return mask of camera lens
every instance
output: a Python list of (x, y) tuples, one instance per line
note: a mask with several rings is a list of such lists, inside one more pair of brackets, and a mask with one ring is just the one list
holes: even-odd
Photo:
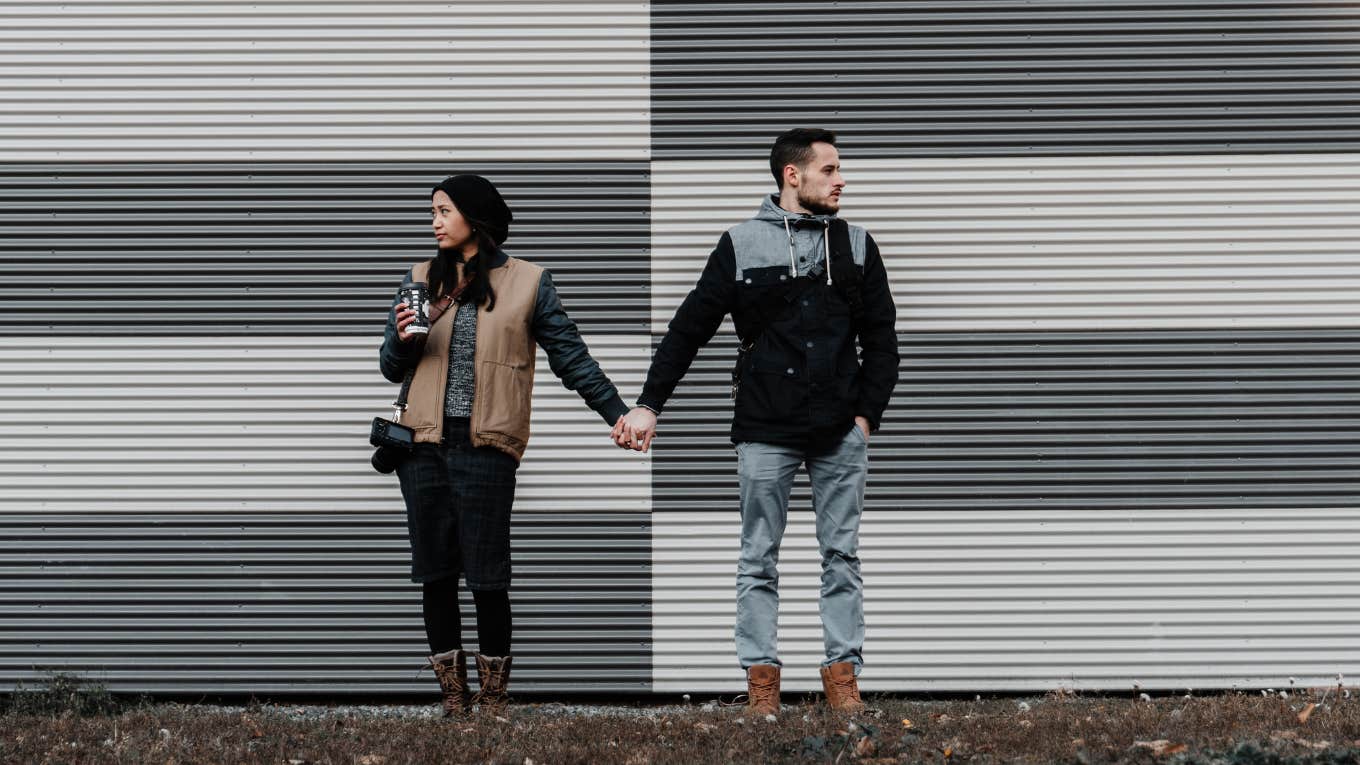
[(379, 473), (388, 474), (393, 472), (398, 465), (403, 455), (397, 450), (386, 447), (380, 447), (372, 454), (371, 463), (374, 469)]

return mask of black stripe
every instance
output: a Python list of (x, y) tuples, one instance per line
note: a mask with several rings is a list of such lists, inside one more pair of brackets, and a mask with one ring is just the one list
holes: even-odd
[(380, 334), (392, 293), (408, 265), (434, 254), (428, 211), (430, 186), (451, 172), (479, 172), (496, 182), (516, 213), (507, 251), (551, 269), (571, 316), (590, 332), (645, 332), (649, 288), (649, 183), (646, 163), (615, 161), (565, 161), (557, 162), (489, 162), (454, 166), (431, 163), (0, 163), (0, 334), (81, 333), (245, 334), (249, 333)]
[(839, 131), (846, 156), (942, 156), (1215, 153), (1354, 151), (1360, 144), (1359, 7), (1349, 3), (1267, 2), (1129, 3), (896, 1), (828, 3), (818, 0), (762, 3), (660, 1), (652, 5), (653, 157), (659, 159), (765, 156), (778, 132), (797, 126), (821, 126)]
[[(868, 508), (941, 510), (1298, 507), (1355, 507), (1360, 494), (1360, 330), (1302, 330), (1218, 331), (902, 333), (902, 377), (880, 431), (872, 438)], [(731, 406), (727, 396), (734, 341), (723, 337), (702, 352), (661, 419), (653, 466), (653, 506), (656, 511), (705, 509), (730, 513), (737, 506), (735, 456), (728, 440)], [(809, 506), (805, 476), (798, 479), (794, 507)]]
[[(410, 583), (405, 521), (400, 513), (167, 513), (133, 512), (0, 514), (0, 532), (9, 543), (0, 555), (8, 586), (0, 604), (5, 616), (8, 647), (0, 671), (0, 685), (32, 680), (37, 666), (97, 677), (119, 691), (254, 692), (264, 687), (317, 692), (434, 691), (432, 675), (417, 671), (427, 652), (421, 625), (419, 587)], [(589, 691), (642, 692), (651, 685), (650, 523), (647, 514), (556, 511), (549, 513), (515, 512), (512, 529), (515, 689), (524, 692)], [(471, 599), (464, 587), (465, 642), (476, 643)]]

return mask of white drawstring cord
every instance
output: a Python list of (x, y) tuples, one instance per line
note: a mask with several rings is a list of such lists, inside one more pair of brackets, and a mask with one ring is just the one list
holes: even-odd
[(825, 259), (828, 285), (832, 284), (831, 268), (830, 261), (829, 234), (829, 220), (824, 220), (824, 233)]
[(789, 223), (787, 216), (782, 218), (786, 230), (786, 234), (788, 238), (788, 243), (790, 263), (790, 278), (796, 278), (797, 274), (795, 260), (794, 243)]

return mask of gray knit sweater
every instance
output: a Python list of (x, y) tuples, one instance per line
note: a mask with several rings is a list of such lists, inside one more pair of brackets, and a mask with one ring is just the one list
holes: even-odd
[(451, 337), (449, 353), (448, 374), (444, 408), (445, 416), (454, 417), (470, 417), (474, 390), (474, 360), (477, 319), (477, 306), (471, 303), (459, 304), (453, 318), (454, 328)]

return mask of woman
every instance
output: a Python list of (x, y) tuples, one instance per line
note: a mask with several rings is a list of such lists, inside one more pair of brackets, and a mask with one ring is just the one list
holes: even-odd
[[(403, 423), (415, 431), (415, 450), (397, 469), (406, 508), (412, 556), (412, 580), (422, 585), (422, 607), (432, 666), (441, 686), (445, 716), (466, 715), (474, 705), (496, 713), (504, 708), (511, 665), (510, 560), (510, 519), (516, 471), (529, 437), (530, 404), (535, 364), (535, 342), (545, 350), (554, 372), (612, 427), (627, 410), (612, 382), (601, 371), (560, 302), (548, 271), (505, 254), (499, 247), (507, 237), (513, 215), (494, 185), (477, 175), (458, 175), (443, 181), (432, 190), (433, 231), (439, 245), (436, 258), (413, 266), (402, 283), (425, 282), (431, 294), (428, 336), (406, 332), (416, 313), (400, 301), (392, 307), (380, 353), (380, 369), (387, 380), (400, 383), (413, 371)], [(462, 648), (457, 588), (461, 572), (474, 597), (479, 649), (475, 657), (480, 691), (470, 698), (467, 683), (467, 654)]]

